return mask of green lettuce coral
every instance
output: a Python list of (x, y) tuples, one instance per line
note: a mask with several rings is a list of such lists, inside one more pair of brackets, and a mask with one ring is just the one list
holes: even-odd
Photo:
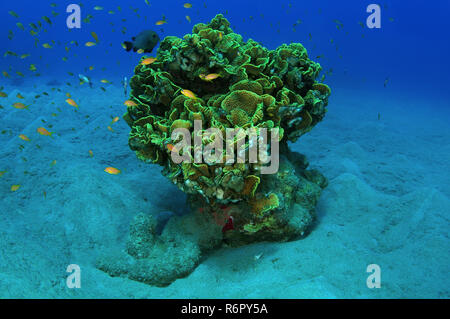
[[(192, 32), (182, 38), (168, 36), (161, 43), (154, 63), (138, 63), (130, 82), (131, 90), (130, 102), (124, 118), (130, 127), (129, 146), (142, 161), (161, 165), (165, 176), (186, 193), (193, 214), (207, 214), (223, 230), (222, 239), (232, 245), (239, 245), (262, 240), (288, 240), (305, 233), (315, 214), (315, 206), (321, 191), (327, 184), (326, 180), (317, 170), (307, 170), (308, 164), (304, 156), (289, 150), (288, 142), (294, 142), (324, 118), (331, 90), (327, 85), (316, 81), (322, 66), (308, 58), (307, 50), (299, 43), (284, 44), (273, 50), (269, 50), (253, 40), (243, 41), (242, 36), (233, 32), (229, 22), (219, 13), (209, 24), (198, 23), (194, 26)], [(216, 140), (216, 134), (203, 134), (207, 128), (217, 128), (225, 138), (227, 129), (279, 129), (280, 163), (278, 173), (270, 175), (261, 174), (262, 161), (227, 163), (228, 149), (222, 154), (224, 161), (218, 162), (193, 161), (194, 152)], [(181, 150), (174, 149), (178, 140), (172, 140), (172, 131), (181, 128), (187, 130), (192, 141), (200, 137), (200, 145), (194, 144)], [(236, 152), (247, 152), (251, 146), (248, 140), (238, 134), (225, 141), (236, 147)], [(172, 151), (189, 157), (191, 162), (175, 163), (172, 158)], [(200, 133), (194, 129), (196, 119), (203, 123)], [(205, 75), (213, 75), (211, 80)]]
[[(211, 127), (217, 128), (224, 132), (228, 128), (278, 128), (280, 132), (280, 143), (294, 142), (322, 119), (326, 112), (327, 99), (330, 94), (329, 86), (314, 81), (321, 69), (319, 64), (309, 59), (306, 49), (300, 43), (284, 44), (275, 50), (268, 50), (253, 40), (243, 41), (242, 37), (231, 30), (228, 22), (220, 13), (208, 24), (201, 23), (194, 26), (192, 34), (185, 35), (183, 39), (171, 36), (165, 38), (161, 43), (155, 62), (148, 65), (138, 64), (130, 82), (132, 99), (137, 105), (128, 107), (125, 117), (131, 128), (129, 144), (141, 160), (161, 164), (166, 168), (164, 173), (187, 194), (200, 194), (210, 203), (218, 202), (225, 204), (253, 196), (242, 191), (248, 175), (258, 175), (258, 164), (236, 165), (226, 169), (227, 164), (219, 163), (200, 170), (198, 165), (192, 164), (175, 165), (171, 159), (171, 151), (166, 145), (175, 143), (171, 138), (171, 131), (181, 127), (193, 130), (195, 120), (201, 120), (204, 129)], [(219, 74), (218, 78), (208, 82), (200, 77), (206, 74)], [(193, 99), (182, 94), (185, 89), (194, 92), (197, 98)], [(203, 144), (209, 142), (203, 137)], [(190, 153), (196, 150), (193, 145)], [(249, 146), (247, 141), (244, 148)]]

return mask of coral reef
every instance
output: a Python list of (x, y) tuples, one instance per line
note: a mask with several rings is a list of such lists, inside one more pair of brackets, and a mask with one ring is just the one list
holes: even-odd
[[(187, 236), (177, 239), (177, 249), (185, 253), (180, 260), (172, 262), (165, 276), (150, 274), (155, 266), (149, 266), (155, 258), (171, 260), (166, 251), (171, 251), (166, 228), (160, 236), (156, 235), (150, 220), (144, 230), (137, 221), (132, 225), (127, 255), (135, 259), (131, 272), (101, 261), (101, 268), (114, 275), (127, 274), (130, 278), (152, 284), (165, 284), (188, 273), (196, 266), (202, 252), (218, 245), (218, 239), (234, 246), (265, 240), (289, 240), (304, 233), (313, 220), (315, 205), (327, 180), (317, 171), (307, 169), (308, 164), (305, 156), (289, 151), (288, 142), (294, 142), (323, 119), (331, 90), (328, 86), (315, 80), (321, 69), (319, 64), (309, 59), (306, 49), (299, 43), (283, 44), (275, 50), (268, 50), (252, 39), (245, 42), (240, 35), (233, 32), (228, 21), (220, 13), (208, 24), (201, 23), (194, 26), (192, 32), (181, 38), (168, 36), (161, 43), (154, 63), (139, 63), (130, 82), (131, 95), (124, 118), (130, 127), (129, 146), (142, 161), (161, 165), (165, 176), (187, 194), (192, 216), (201, 216), (211, 221), (211, 228), (216, 230), (213, 240), (206, 240), (207, 244), (201, 245)], [(239, 134), (229, 137), (226, 133), (227, 129), (252, 129), (258, 132), (267, 128), (271, 133), (278, 128), (277, 141), (279, 145), (279, 168), (275, 174), (262, 174), (261, 170), (267, 164), (260, 157), (256, 161), (230, 162), (227, 154), (245, 154), (247, 159), (253, 142)], [(227, 150), (219, 155), (220, 161), (209, 161), (204, 147), (216, 142), (223, 137), (226, 144), (232, 146), (233, 151)], [(178, 128), (187, 130), (189, 140), (200, 141), (178, 150), (177, 144), (183, 138), (173, 134)], [(179, 163), (173, 161), (174, 153), (190, 160)], [(202, 128), (196, 130), (196, 121), (201, 121)], [(267, 145), (268, 152), (273, 154), (271, 145)], [(208, 132), (207, 128), (216, 128), (215, 132)], [(136, 236), (136, 226), (140, 234)]]

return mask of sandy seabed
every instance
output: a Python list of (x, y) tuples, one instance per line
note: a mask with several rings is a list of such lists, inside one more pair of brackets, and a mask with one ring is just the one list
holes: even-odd
[[(450, 298), (450, 247), (449, 242), (450, 182), (450, 116), (447, 102), (414, 97), (405, 98), (400, 94), (384, 95), (333, 88), (328, 114), (323, 121), (291, 147), (307, 156), (311, 167), (319, 169), (329, 180), (329, 185), (323, 192), (317, 208), (318, 218), (310, 233), (302, 239), (285, 243), (260, 243), (238, 248), (222, 248), (207, 256), (192, 274), (164, 288), (157, 288), (123, 278), (113, 278), (94, 267), (97, 256), (108, 249), (124, 247), (131, 219), (140, 212), (155, 213), (169, 210), (181, 215), (186, 210), (184, 194), (161, 175), (159, 166), (141, 163), (127, 145), (129, 128), (122, 119), (112, 125), (113, 133), (107, 129), (113, 117), (122, 115), (125, 111), (123, 91), (110, 85), (105, 93), (97, 88), (61, 86), (62, 92), (52, 91), (48, 85), (14, 87), (6, 85), (7, 98), (0, 98), (1, 149), (0, 171), (7, 171), (0, 179), (0, 298)], [(81, 289), (68, 289), (66, 266), (77, 263), (81, 268)], [(366, 284), (368, 264), (378, 264), (381, 269), (381, 288), (369, 289)], [(24, 95), (28, 110), (18, 110), (12, 107), (18, 92)], [(79, 105), (78, 110), (64, 102), (67, 91)], [(123, 170), (120, 175), (110, 175), (103, 171), (109, 165)], [(36, 130), (40, 125), (55, 133), (51, 137), (39, 135)], [(32, 141), (21, 141), (19, 134), (26, 134)], [(10, 190), (12, 184), (22, 185), (15, 193)], [(33, 96), (48, 92), (34, 102)]]

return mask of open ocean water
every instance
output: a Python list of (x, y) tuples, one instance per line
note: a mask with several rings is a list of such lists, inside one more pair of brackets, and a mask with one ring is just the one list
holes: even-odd
[[(448, 37), (450, 6), (448, 1), (284, 1), (238, 1), (182, 0), (82, 1), (1, 1), (0, 114), (0, 298), (449, 298), (450, 248), (449, 242), (450, 184), (450, 42)], [(312, 168), (320, 170), (329, 181), (317, 204), (317, 218), (307, 236), (286, 242), (262, 242), (236, 247), (223, 246), (206, 253), (192, 273), (164, 287), (150, 285), (122, 276), (114, 277), (96, 267), (97, 257), (106, 251), (125, 248), (132, 220), (138, 214), (159, 214), (166, 211), (169, 217), (190, 214), (185, 194), (161, 174), (161, 166), (141, 162), (127, 144), (130, 128), (122, 117), (127, 108), (123, 102), (129, 98), (130, 87), (124, 92), (124, 77), (128, 84), (143, 54), (124, 50), (122, 43), (148, 29), (156, 32), (161, 41), (168, 36), (184, 37), (198, 23), (208, 23), (219, 12), (229, 21), (234, 32), (242, 35), (244, 42), (251, 38), (272, 51), (284, 43), (300, 42), (307, 49), (309, 58), (323, 66), (319, 79), (331, 88), (327, 115), (312, 130), (290, 145), (291, 149), (306, 155)], [(80, 6), (81, 28), (68, 28), (66, 8), (71, 4)], [(380, 26), (369, 29), (367, 6), (378, 4)], [(81, 288), (69, 288), (67, 279), (73, 270), (69, 264), (81, 269)], [(378, 276), (379, 287), (370, 287), (371, 275)], [(104, 172), (108, 166), (120, 170), (119, 174)], [(159, 44), (147, 56), (156, 57)]]

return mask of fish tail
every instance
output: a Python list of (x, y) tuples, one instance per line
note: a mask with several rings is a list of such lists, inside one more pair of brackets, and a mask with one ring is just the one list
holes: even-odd
[(127, 52), (131, 51), (133, 47), (133, 46), (132, 42), (126, 41), (124, 41), (125, 49)]

